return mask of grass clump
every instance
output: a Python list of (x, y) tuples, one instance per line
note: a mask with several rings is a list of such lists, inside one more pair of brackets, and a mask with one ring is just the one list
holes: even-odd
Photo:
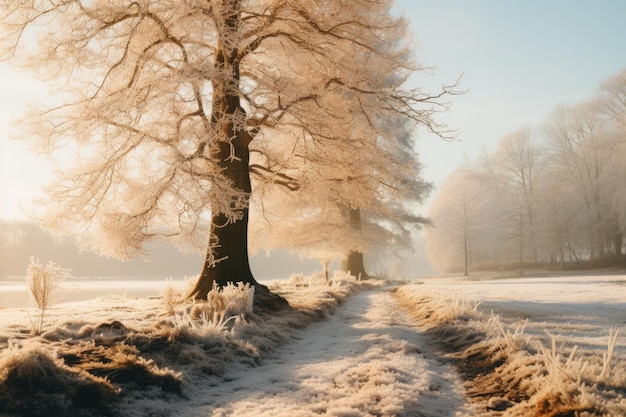
[(164, 304), (167, 314), (171, 316), (169, 326), (166, 326), (168, 340), (202, 340), (204, 337), (232, 329), (234, 325), (245, 320), (246, 315), (251, 315), (254, 297), (254, 287), (247, 284), (240, 283), (236, 285), (229, 283), (225, 288), (218, 288), (216, 284), (208, 294), (207, 300), (195, 300), (189, 303), (180, 291), (169, 285), (162, 295)]
[(106, 380), (66, 366), (57, 356), (41, 345), (33, 343), (23, 347), (13, 344), (0, 355), (0, 414), (14, 414), (22, 416), (85, 416), (108, 415), (108, 404), (119, 392)]
[(414, 316), (427, 334), (433, 338), (444, 357), (456, 366), (465, 380), (466, 393), (475, 407), (509, 417), (571, 417), (616, 416), (626, 415), (626, 400), (624, 396), (626, 381), (623, 361), (613, 357), (620, 333), (610, 329), (606, 352), (579, 352), (576, 346), (568, 351), (557, 349), (555, 336), (548, 333), (551, 343), (551, 348), (544, 347), (539, 340), (524, 333), (524, 323), (513, 329), (509, 328), (493, 313), (489, 316), (466, 304), (443, 294), (425, 294), (414, 287), (404, 286), (396, 292), (399, 300)]
[(46, 311), (56, 302), (55, 297), (57, 291), (64, 279), (71, 277), (69, 269), (62, 268), (57, 264), (50, 262), (45, 266), (41, 264), (34, 257), (30, 257), (30, 264), (27, 269), (26, 276), (26, 281), (31, 299), (37, 307), (38, 311), (35, 317), (31, 319), (32, 332), (36, 335), (42, 334)]

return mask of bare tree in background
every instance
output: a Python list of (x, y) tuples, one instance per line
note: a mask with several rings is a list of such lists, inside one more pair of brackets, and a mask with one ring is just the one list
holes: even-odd
[[(35, 139), (37, 149), (54, 157), (61, 153), (71, 153), (71, 165), (57, 158), (58, 178), (49, 188), (42, 221), (48, 228), (81, 236), (86, 247), (121, 258), (130, 258), (143, 251), (146, 243), (161, 237), (181, 246), (207, 249), (205, 264), (192, 295), (204, 299), (214, 283), (241, 282), (256, 285), (258, 303), (285, 305), (254, 280), (248, 262), (248, 216), (253, 177), (260, 189), (270, 185), (298, 191), (312, 175), (334, 170), (349, 179), (353, 158), (362, 163), (367, 157), (356, 158), (366, 147), (357, 132), (401, 115), (432, 130), (439, 130), (430, 115), (446, 106), (437, 101), (448, 89), (433, 97), (404, 87), (406, 80), (418, 69), (410, 60), (404, 20), (391, 16), (392, 0), (265, 0), (175, 0), (101, 0), (25, 1), (1, 0), (2, 58), (26, 67), (59, 87), (63, 104), (34, 111), (24, 119), (28, 125), (20, 135)], [(369, 173), (358, 171), (366, 185)], [(359, 186), (352, 186), (351, 194), (359, 194)]]
[[(589, 99), (579, 103), (557, 106), (538, 130), (521, 129), (503, 137), (492, 154), (486, 155), (474, 169), (455, 172), (448, 181), (453, 181), (452, 177), (459, 175), (483, 184), (483, 191), (479, 193), (483, 207), (480, 211), (487, 211), (485, 226), (480, 227), (481, 247), (489, 240), (496, 252), (496, 263), (507, 269), (518, 264), (522, 273), (524, 262), (537, 261), (536, 265), (567, 268), (594, 268), (624, 264), (626, 221), (626, 143), (624, 132), (626, 117), (626, 69), (614, 76), (601, 83), (597, 93)], [(452, 198), (462, 194), (458, 187), (450, 189), (447, 184), (435, 196), (430, 214), (436, 227), (426, 234), (429, 259), (440, 270), (460, 267), (461, 250), (449, 242), (460, 241), (458, 230), (446, 230), (462, 217), (458, 212), (442, 220), (443, 215), (455, 206)]]
[(433, 223), (433, 227), (427, 229), (425, 235), (429, 257), (435, 268), (442, 271), (457, 269), (460, 260), (465, 277), (469, 274), (472, 255), (476, 256), (480, 249), (481, 241), (488, 238), (486, 231), (488, 223), (488, 198), (484, 184), (479, 181), (477, 176), (470, 167), (461, 167), (452, 173), (446, 180), (433, 202), (428, 215)]
[[(430, 191), (431, 185), (422, 179), (421, 168), (415, 148), (415, 124), (401, 118), (379, 120), (377, 125), (363, 123), (366, 128), (358, 132), (359, 150), (334, 168), (330, 167), (324, 171), (311, 170), (298, 191), (287, 193), (277, 189), (263, 195), (262, 212), (253, 211), (257, 220), (252, 226), (253, 243), (255, 247), (264, 249), (287, 248), (303, 257), (318, 259), (324, 265), (332, 261), (343, 260), (343, 270), (365, 280), (369, 275), (365, 268), (364, 257), (369, 254), (372, 263), (391, 257), (399, 257), (412, 248), (412, 235), (429, 221), (417, 213), (418, 208)], [(307, 233), (294, 233), (294, 230), (303, 230)]]
[(525, 260), (535, 261), (537, 257), (536, 240), (537, 195), (537, 189), (544, 173), (545, 152), (537, 141), (534, 131), (527, 126), (502, 138), (492, 156), (494, 171), (493, 181), (499, 182), (498, 188), (505, 205), (504, 217), (508, 220), (507, 229), (511, 241), (516, 242), (518, 250), (520, 274), (523, 274)]
[(607, 116), (608, 119), (613, 121), (618, 129), (626, 129), (626, 69), (623, 70), (601, 83), (598, 96), (598, 103), (599, 111)]
[(591, 258), (602, 257), (621, 257), (623, 239), (619, 224), (619, 214), (611, 202), (619, 189), (615, 187), (615, 167), (623, 164), (617, 144), (621, 139), (607, 128), (607, 121), (600, 114), (597, 101), (587, 101), (576, 105), (560, 106), (554, 111), (544, 127), (550, 149), (551, 164), (555, 174), (561, 174), (561, 181), (574, 181), (575, 189), (571, 199), (578, 204), (578, 227), (584, 234), (585, 250)]

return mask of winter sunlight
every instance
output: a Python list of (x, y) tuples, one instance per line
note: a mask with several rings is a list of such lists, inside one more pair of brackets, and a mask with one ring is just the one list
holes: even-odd
[[(176, 282), (158, 298), (115, 295), (88, 301), (63, 303), (50, 307), (40, 339), (27, 339), (35, 307), (0, 309), (0, 329), (4, 338), (0, 363), (28, 378), (34, 377), (20, 363), (36, 352), (42, 356), (49, 346), (53, 367), (73, 389), (99, 382), (66, 366), (70, 357), (80, 358), (81, 368), (93, 375), (110, 376), (94, 398), (100, 408), (121, 416), (167, 415), (258, 416), (370, 415), (403, 416), (458, 416), (483, 415), (484, 410), (506, 410), (510, 416), (531, 416), (540, 407), (567, 410), (596, 410), (606, 415), (623, 415), (626, 405), (617, 388), (625, 383), (626, 349), (620, 335), (625, 329), (626, 276), (557, 276), (511, 279), (449, 277), (387, 284), (381, 281), (356, 282), (348, 276), (334, 275), (328, 285), (322, 273), (309, 277), (295, 276), (270, 287), (286, 297), (297, 310), (278, 316), (240, 312), (228, 300), (232, 321), (206, 319), (194, 325), (193, 312), (179, 297), (185, 282)], [(38, 393), (41, 413), (57, 408), (75, 410), (61, 394)], [(125, 362), (103, 365), (98, 357), (114, 347)], [(114, 405), (106, 405), (106, 397), (121, 389), (125, 394)], [(471, 370), (480, 365), (480, 375)], [(509, 385), (497, 384), (503, 377)], [(465, 398), (466, 390), (476, 394)]]
[(626, 417), (626, 33), (624, 1), (580, 2), (569, 1), (277, 0), (0, 0), (0, 417)]

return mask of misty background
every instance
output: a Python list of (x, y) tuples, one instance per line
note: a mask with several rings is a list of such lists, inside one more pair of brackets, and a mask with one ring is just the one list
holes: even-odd
[[(145, 256), (126, 261), (101, 256), (93, 252), (80, 250), (80, 245), (74, 238), (54, 236), (34, 223), (23, 221), (0, 221), (0, 279), (9, 279), (24, 278), (31, 256), (43, 263), (54, 262), (62, 267), (71, 269), (73, 278), (115, 278), (160, 279), (175, 277), (195, 276), (201, 270), (203, 259), (198, 253), (182, 253), (172, 246), (164, 243), (151, 245)], [(252, 271), (258, 280), (267, 281), (286, 279), (292, 274), (298, 273), (309, 274), (323, 269), (318, 261), (310, 259), (302, 259), (286, 250), (273, 250), (269, 255), (263, 251), (254, 254), (250, 260)], [(425, 254), (423, 239), (420, 235), (415, 242), (416, 250), (412, 255), (392, 264), (366, 260), (366, 264), (372, 272), (386, 271), (385, 275), (398, 275), (409, 277), (433, 274), (433, 270)], [(333, 263), (330, 269), (337, 269), (340, 265)]]

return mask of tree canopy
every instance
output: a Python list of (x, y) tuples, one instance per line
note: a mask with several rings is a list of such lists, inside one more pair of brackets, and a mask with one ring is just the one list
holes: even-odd
[(85, 246), (125, 259), (140, 253), (147, 242), (160, 237), (185, 247), (208, 248), (199, 297), (205, 295), (213, 280), (254, 281), (247, 265), (247, 227), (252, 181), (261, 198), (271, 186), (311, 194), (355, 208), (368, 208), (381, 213), (415, 190), (420, 195), (423, 181), (401, 182), (417, 172), (416, 158), (410, 156), (410, 135), (399, 136), (396, 123), (413, 130), (417, 125), (446, 136), (446, 127), (435, 122), (432, 115), (447, 108), (442, 97), (453, 92), (448, 86), (433, 95), (406, 86), (410, 76), (425, 69), (414, 62), (406, 22), (391, 12), (392, 0), (138, 0), (38, 0), (22, 1), (2, 0), (2, 24), (1, 57), (31, 70), (60, 88), (62, 102), (58, 107), (36, 109), (24, 118), (22, 136), (34, 140), (36, 149), (54, 156), (61, 147), (70, 160), (57, 158), (57, 179), (49, 186), (42, 221), (48, 228), (82, 236)]

